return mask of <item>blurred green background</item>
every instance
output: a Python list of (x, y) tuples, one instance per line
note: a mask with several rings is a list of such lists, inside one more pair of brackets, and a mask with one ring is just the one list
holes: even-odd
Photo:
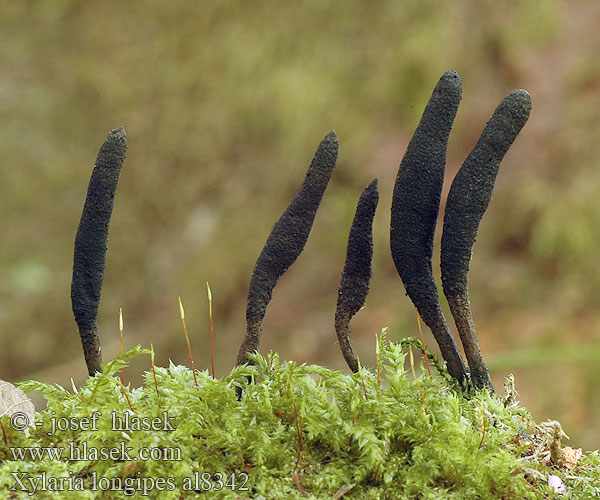
[[(514, 88), (527, 88), (534, 100), (532, 116), (503, 163), (492, 202), (480, 229), (470, 273), (471, 299), (480, 342), (499, 390), (507, 373), (514, 373), (521, 400), (539, 420), (560, 419), (573, 447), (600, 448), (600, 200), (600, 33), (598, 0), (477, 1), (213, 2), (85, 2), (49, 0), (1, 3), (0, 24), (0, 160), (2, 169), (0, 270), (0, 379), (13, 381), (34, 377), (68, 386), (70, 376), (80, 383), (86, 373), (69, 297), (74, 238), (95, 156), (110, 129), (125, 125), (130, 145), (113, 212), (99, 321), (105, 361), (119, 352), (118, 310), (124, 308), (126, 346), (155, 344), (158, 364), (189, 363), (176, 300), (182, 296), (197, 367), (209, 367), (209, 326), (205, 283), (209, 280), (213, 294), (217, 375), (225, 375), (232, 366), (244, 333), (246, 291), (253, 265), (272, 226), (298, 188), (320, 139), (334, 128), (340, 141), (340, 156), (305, 251), (279, 283), (265, 318), (262, 351), (278, 348), (282, 357), (347, 370), (334, 339), (333, 316), (349, 227), (360, 191), (372, 178), (379, 177), (381, 198), (375, 222), (374, 276), (367, 305), (352, 322), (355, 349), (367, 367), (374, 364), (374, 334), (389, 325), (391, 340), (417, 334), (414, 310), (397, 275), (389, 250), (389, 209), (397, 167), (435, 83), (446, 70), (457, 69), (463, 80), (463, 98), (450, 139), (444, 199), (453, 177), (499, 101)], [(133, 382), (149, 365), (149, 359), (138, 359), (125, 375)], [(439, 278), (439, 232), (433, 265)]]

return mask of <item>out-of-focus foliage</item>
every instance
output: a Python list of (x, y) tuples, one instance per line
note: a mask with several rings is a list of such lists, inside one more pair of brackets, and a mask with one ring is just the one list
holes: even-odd
[[(124, 308), (126, 344), (156, 344), (162, 363), (186, 360), (186, 345), (178, 322), (177, 295), (183, 297), (197, 366), (209, 366), (206, 280), (211, 282), (215, 320), (217, 373), (228, 373), (243, 335), (246, 290), (253, 264), (271, 228), (300, 183), (319, 139), (334, 128), (340, 140), (340, 157), (304, 253), (280, 281), (264, 322), (263, 349), (277, 348), (284, 358), (345, 367), (334, 340), (333, 313), (353, 209), (362, 188), (376, 175), (380, 180), (381, 200), (374, 227), (375, 253), (371, 294), (352, 324), (354, 346), (364, 365), (374, 363), (373, 333), (387, 325), (403, 335), (415, 334), (414, 314), (389, 255), (389, 212), (391, 192), (398, 165), (433, 86), (446, 69), (457, 69), (464, 82), (463, 99), (450, 140), (446, 181), (448, 185), (497, 104), (512, 88), (525, 87), (533, 97), (532, 117), (501, 167), (494, 198), (482, 224), (471, 265), (471, 300), (482, 348), (496, 381), (515, 370), (523, 400), (537, 419), (558, 418), (575, 444), (598, 448), (600, 407), (598, 358), (568, 354), (596, 351), (600, 338), (600, 271), (597, 265), (600, 176), (599, 164), (600, 34), (596, 25), (600, 7), (595, 0), (511, 2), (438, 1), (378, 2), (248, 4), (223, 2), (83, 2), (77, 1), (4, 2), (0, 22), (0, 161), (2, 168), (0, 271), (0, 379), (11, 380), (32, 376), (63, 383), (86, 374), (69, 302), (73, 241), (95, 155), (109, 130), (124, 124), (130, 145), (115, 201), (99, 321), (106, 359), (119, 352), (118, 309)], [(511, 350), (549, 361), (526, 368), (511, 363)], [(563, 349), (564, 358), (544, 354), (546, 348)]]

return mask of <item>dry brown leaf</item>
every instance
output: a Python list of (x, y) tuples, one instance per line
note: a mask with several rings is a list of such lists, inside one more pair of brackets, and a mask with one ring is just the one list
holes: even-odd
[(582, 455), (582, 448), (574, 449), (570, 447), (564, 447), (563, 452), (564, 466), (570, 470), (576, 466), (579, 459)]

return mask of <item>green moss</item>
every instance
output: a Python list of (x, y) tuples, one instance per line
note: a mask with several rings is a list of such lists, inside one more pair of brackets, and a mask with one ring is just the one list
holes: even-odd
[[(515, 403), (516, 394), (509, 383), (503, 399), (484, 390), (463, 395), (443, 370), (430, 377), (423, 368), (417, 378), (411, 377), (412, 349), (420, 347), (416, 339), (405, 339), (399, 343), (386, 343), (384, 330), (378, 342), (380, 366), (371, 371), (363, 368), (351, 376), (319, 366), (280, 362), (278, 354), (252, 355), (255, 365), (235, 367), (226, 379), (213, 380), (207, 371), (197, 372), (197, 388), (191, 371), (183, 366), (158, 367), (146, 372), (144, 387), (123, 389), (117, 374), (131, 357), (150, 352), (137, 347), (104, 366), (104, 373), (91, 377), (75, 394), (57, 386), (31, 381), (19, 384), (24, 391), (40, 391), (47, 400), (47, 409), (38, 413), (29, 436), (11, 428), (8, 416), (2, 418), (9, 445), (0, 447), (0, 490), (19, 487), (16, 476), (33, 491), (33, 481), (46, 479), (47, 488), (59, 491), (37, 491), (34, 498), (121, 498), (146, 494), (151, 498), (180, 498), (183, 486), (211, 487), (213, 491), (183, 492), (183, 498), (249, 498), (284, 499), (301, 497), (359, 499), (393, 499), (540, 498), (531, 485), (549, 495), (544, 479), (551, 473), (561, 476), (569, 492), (561, 498), (589, 498), (600, 493), (600, 457), (597, 451), (581, 458), (571, 471), (563, 465), (549, 467), (548, 453), (553, 441), (543, 431), (551, 426), (536, 426), (527, 410)], [(88, 454), (103, 450), (122, 455), (109, 459), (68, 461), (73, 447), (82, 451), (86, 445)], [(63, 456), (15, 459), (15, 454), (28, 448), (41, 451), (48, 446)], [(156, 420), (154, 429), (134, 430), (138, 417)], [(110, 414), (121, 420), (130, 415), (129, 429), (117, 429)], [(162, 452), (162, 459), (143, 459), (142, 452)], [(67, 429), (51, 432), (57, 422), (74, 424)], [(217, 474), (230, 484), (217, 492), (218, 480)], [(26, 491), (15, 491), (11, 498), (29, 498)], [(236, 397), (235, 386), (244, 388), (241, 400)], [(437, 359), (428, 354), (438, 369)]]

